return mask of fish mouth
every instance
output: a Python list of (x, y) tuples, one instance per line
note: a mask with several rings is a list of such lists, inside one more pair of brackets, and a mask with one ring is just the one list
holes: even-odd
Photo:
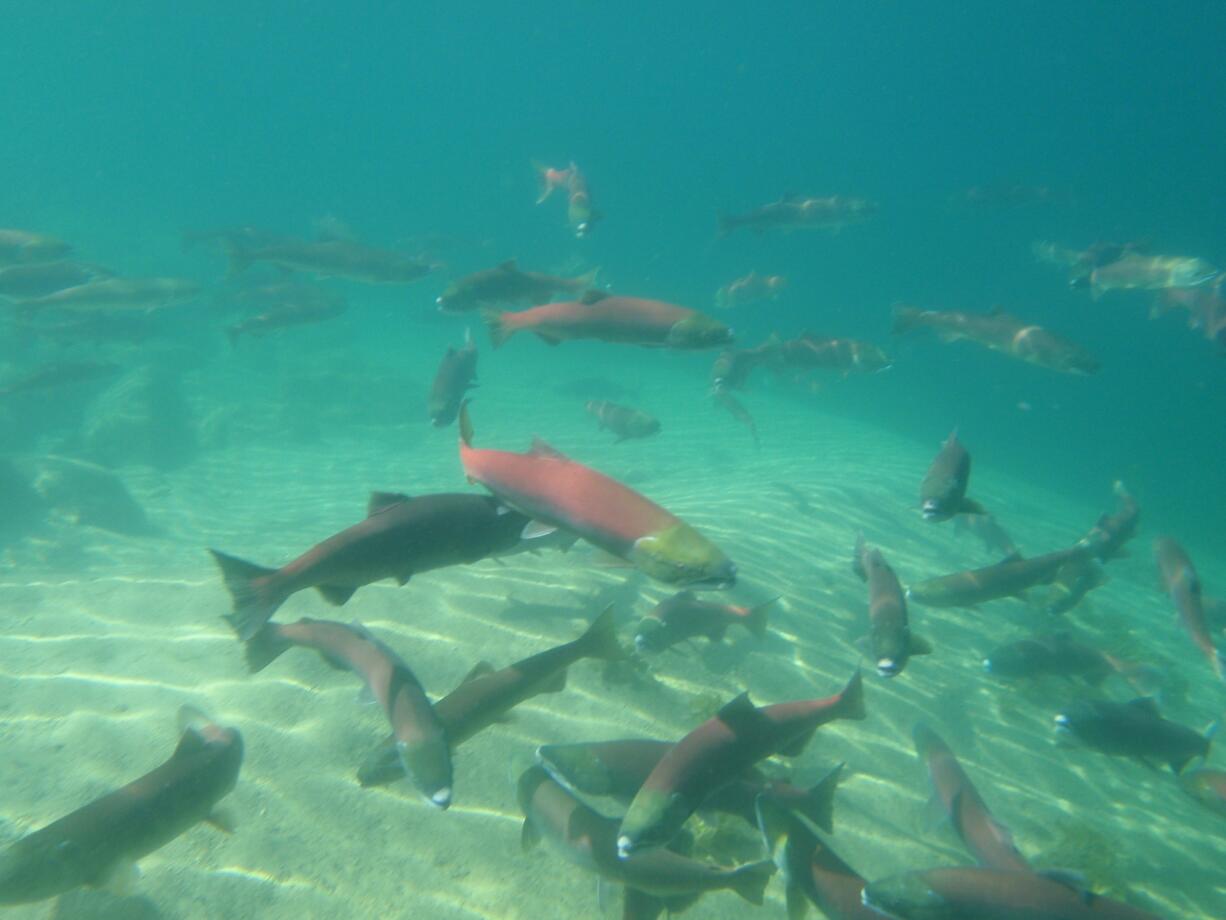
[(617, 839), (617, 852), (618, 858), (623, 860), (628, 858), (635, 851), (635, 846), (630, 837), (622, 835)]
[(429, 800), (431, 804), (443, 810), (447, 809), (451, 803), (452, 799), (452, 791), (450, 787), (442, 787), (431, 794)]
[(1057, 714), (1054, 718), (1057, 732), (1066, 733), (1071, 731), (1071, 721), (1067, 715), (1063, 714)]
[(888, 658), (882, 658), (877, 663), (877, 673), (884, 678), (892, 678), (897, 676), (901, 672), (901, 668), (897, 660)]
[(942, 512), (939, 504), (934, 501), (930, 500), (923, 503), (921, 510), (922, 516), (925, 520), (931, 521), (940, 517)]
[(983, 670), (987, 673), (992, 673), (993, 669), (991, 659), (985, 658), (982, 662)]
[(651, 651), (650, 642), (645, 635), (636, 635), (634, 639), (634, 645), (637, 652), (642, 653), (646, 653)]

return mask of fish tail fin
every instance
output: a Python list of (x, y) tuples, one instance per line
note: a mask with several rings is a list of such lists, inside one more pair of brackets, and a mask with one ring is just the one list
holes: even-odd
[(481, 311), (482, 318), (486, 325), (494, 349), (501, 347), (514, 333), (515, 329), (509, 326), (505, 320), (506, 313), (488, 308)]
[(250, 640), (265, 622), (269, 620), (285, 599), (271, 589), (271, 577), (276, 571), (209, 549), (219, 568), (226, 586), (231, 595), (233, 606), (232, 612), (225, 617), (242, 641)]
[(556, 186), (550, 181), (549, 176), (551, 168), (545, 164), (534, 159), (530, 162), (536, 175), (538, 186), (538, 193), (535, 204), (539, 205), (548, 199)]
[(765, 889), (776, 868), (775, 864), (770, 859), (743, 866), (734, 871), (731, 886), (735, 893), (750, 903), (760, 907), (764, 903)]
[(791, 804), (794, 809), (814, 823), (820, 829), (828, 833), (833, 833), (833, 820), (834, 796), (845, 764), (840, 763), (816, 784), (810, 788), (802, 800)]
[(629, 656), (617, 639), (614, 607), (611, 603), (592, 623), (579, 639), (586, 651), (586, 657), (611, 661), (622, 660)]
[(467, 408), (470, 399), (463, 399), (458, 412), (458, 424), (461, 442), (466, 447), (471, 448), (474, 432), (470, 417)]
[(289, 648), (292, 643), (285, 639), (275, 624), (267, 623), (244, 643), (244, 658), (250, 673), (257, 673), (262, 670)]
[(759, 639), (765, 639), (767, 634), (769, 622), (769, 607), (780, 600), (780, 596), (776, 596), (751, 608), (744, 621), (747, 628), (753, 636)]
[(864, 702), (862, 674), (858, 667), (856, 672), (841, 691), (838, 704), (842, 718), (853, 720), (864, 720), (867, 716)]
[(922, 311), (917, 308), (901, 304), (895, 304), (892, 309), (892, 320), (891, 333), (897, 335), (904, 334), (917, 328)]

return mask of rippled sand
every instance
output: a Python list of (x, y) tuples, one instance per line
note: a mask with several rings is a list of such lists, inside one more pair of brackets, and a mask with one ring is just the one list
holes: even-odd
[[(86, 892), (5, 912), (11, 918), (364, 918), (577, 917), (598, 915), (594, 879), (544, 848), (523, 854), (513, 780), (537, 744), (633, 736), (678, 737), (721, 702), (748, 688), (758, 703), (834, 693), (858, 665), (866, 593), (848, 564), (857, 529), (882, 548), (904, 582), (992, 561), (972, 537), (922, 522), (913, 507), (919, 478), (938, 445), (904, 442), (764, 388), (743, 398), (758, 419), (764, 449), (755, 451), (745, 432), (703, 400), (701, 372), (682, 387), (640, 401), (664, 420), (663, 436), (614, 448), (571, 398), (501, 380), (473, 405), (479, 445), (523, 450), (531, 433), (630, 483), (706, 532), (738, 562), (742, 578), (731, 599), (748, 603), (781, 594), (766, 642), (734, 630), (727, 645), (652, 658), (650, 677), (618, 683), (593, 661), (574, 665), (566, 692), (538, 697), (461, 747), (456, 758), (456, 804), (445, 814), (430, 808), (406, 785), (360, 790), (353, 769), (386, 730), (379, 710), (356, 703), (357, 681), (306, 652), (292, 650), (257, 677), (245, 674), (238, 645), (221, 619), (229, 600), (204, 548), (211, 545), (263, 564), (279, 564), (360, 517), (371, 488), (420, 492), (465, 489), (455, 452), (455, 430), (433, 431), (415, 419), (347, 429), (312, 445), (229, 447), (172, 476), (129, 470), (126, 478), (168, 536), (141, 540), (82, 530), (17, 548), (0, 573), (0, 786), (0, 841), (35, 829), (162, 762), (174, 748), (176, 708), (190, 702), (242, 731), (248, 752), (238, 787), (225, 804), (239, 819), (235, 835), (199, 826), (148, 858), (134, 899)], [(938, 647), (892, 682), (866, 672), (868, 721), (824, 728), (793, 769), (808, 782), (839, 761), (850, 767), (837, 799), (835, 849), (868, 877), (970, 860), (950, 830), (926, 823), (927, 778), (909, 742), (912, 723), (924, 718), (946, 737), (994, 811), (1036, 864), (1084, 870), (1093, 881), (1169, 918), (1220, 919), (1226, 896), (1219, 855), (1226, 824), (1185, 797), (1168, 772), (1056, 745), (1050, 720), (1077, 685), (1008, 686), (986, 677), (979, 662), (992, 646), (1053, 625), (1052, 618), (1020, 601), (1006, 599), (969, 612), (912, 608), (913, 627)], [(295, 595), (277, 615), (360, 620), (404, 656), (431, 694), (444, 695), (481, 658), (500, 666), (576, 636), (595, 614), (596, 595), (618, 597), (626, 641), (634, 618), (669, 592), (579, 546), (567, 555), (521, 556), (364, 588), (343, 608), (329, 608), (314, 592)], [(1184, 678), (1188, 692), (1168, 705), (1167, 716), (1201, 728), (1221, 713), (1226, 696), (1175, 622), (1157, 583), (1146, 530), (1088, 603), (1060, 621)], [(1077, 505), (976, 466), (972, 488), (1028, 553), (1066, 546), (1114, 504), (1109, 484)], [(782, 916), (782, 884), (774, 881), (766, 908), (755, 913), (731, 893), (709, 894), (687, 917)], [(1189, 546), (1207, 587), (1226, 589), (1226, 568), (1205, 547)], [(797, 492), (813, 513), (797, 511)]]

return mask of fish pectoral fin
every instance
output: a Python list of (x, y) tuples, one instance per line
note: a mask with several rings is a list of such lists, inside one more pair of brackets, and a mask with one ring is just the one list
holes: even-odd
[(490, 662), (482, 660), (475, 664), (465, 676), (463, 677), (458, 686), (462, 686), (484, 676), (493, 673), (495, 669)]
[(141, 871), (139, 867), (134, 861), (124, 858), (115, 862), (90, 884), (94, 887), (104, 889), (119, 897), (129, 896), (134, 892), (141, 877)]
[(350, 599), (357, 589), (357, 587), (332, 585), (317, 585), (316, 589), (328, 603), (337, 606), (342, 606)]
[(520, 841), (522, 850), (527, 850), (536, 846), (541, 841), (541, 835), (539, 831), (530, 820), (525, 819), (522, 827)]
[(923, 817), (922, 826), (926, 832), (932, 832), (943, 826), (948, 826), (951, 822), (951, 811), (947, 811), (939, 797), (935, 793), (926, 801)]
[(520, 535), (523, 540), (532, 540), (541, 539), (552, 535), (560, 529), (557, 526), (544, 522), (536, 520), (531, 520), (524, 527)]
[(933, 645), (926, 638), (912, 634), (909, 640), (909, 654), (913, 656), (927, 655), (933, 653), (934, 649)]
[(213, 810), (205, 819), (206, 823), (220, 831), (227, 834), (233, 834), (236, 830), (238, 825), (236, 819), (232, 810), (225, 808), (219, 808)]
[(375, 705), (377, 701), (373, 692), (368, 684), (363, 684), (358, 693), (356, 698), (357, 704), (366, 706)]
[(533, 456), (540, 456), (563, 460), (568, 459), (565, 454), (553, 447), (543, 440), (538, 437), (534, 437), (531, 443), (528, 453)]
[(609, 297), (608, 293), (599, 289), (593, 288), (584, 292), (579, 299), (582, 304), (591, 305), (599, 302)]
[(556, 693), (565, 690), (567, 683), (567, 670), (563, 668), (553, 675), (541, 685), (541, 693)]

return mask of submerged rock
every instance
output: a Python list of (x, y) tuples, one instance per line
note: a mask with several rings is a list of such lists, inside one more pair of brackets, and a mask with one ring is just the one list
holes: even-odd
[(168, 368), (147, 366), (134, 369), (96, 398), (87, 413), (82, 427), (80, 442), (82, 451), (92, 459), (109, 466), (140, 464), (162, 469), (172, 469), (185, 465), (195, 457), (199, 448), (193, 417), (175, 373)]
[(126, 535), (145, 536), (156, 534), (158, 530), (149, 520), (144, 509), (132, 496), (120, 478), (111, 471), (88, 462), (62, 457), (47, 456), (37, 461), (34, 489), (45, 503), (59, 514), (77, 523), (95, 527)]

